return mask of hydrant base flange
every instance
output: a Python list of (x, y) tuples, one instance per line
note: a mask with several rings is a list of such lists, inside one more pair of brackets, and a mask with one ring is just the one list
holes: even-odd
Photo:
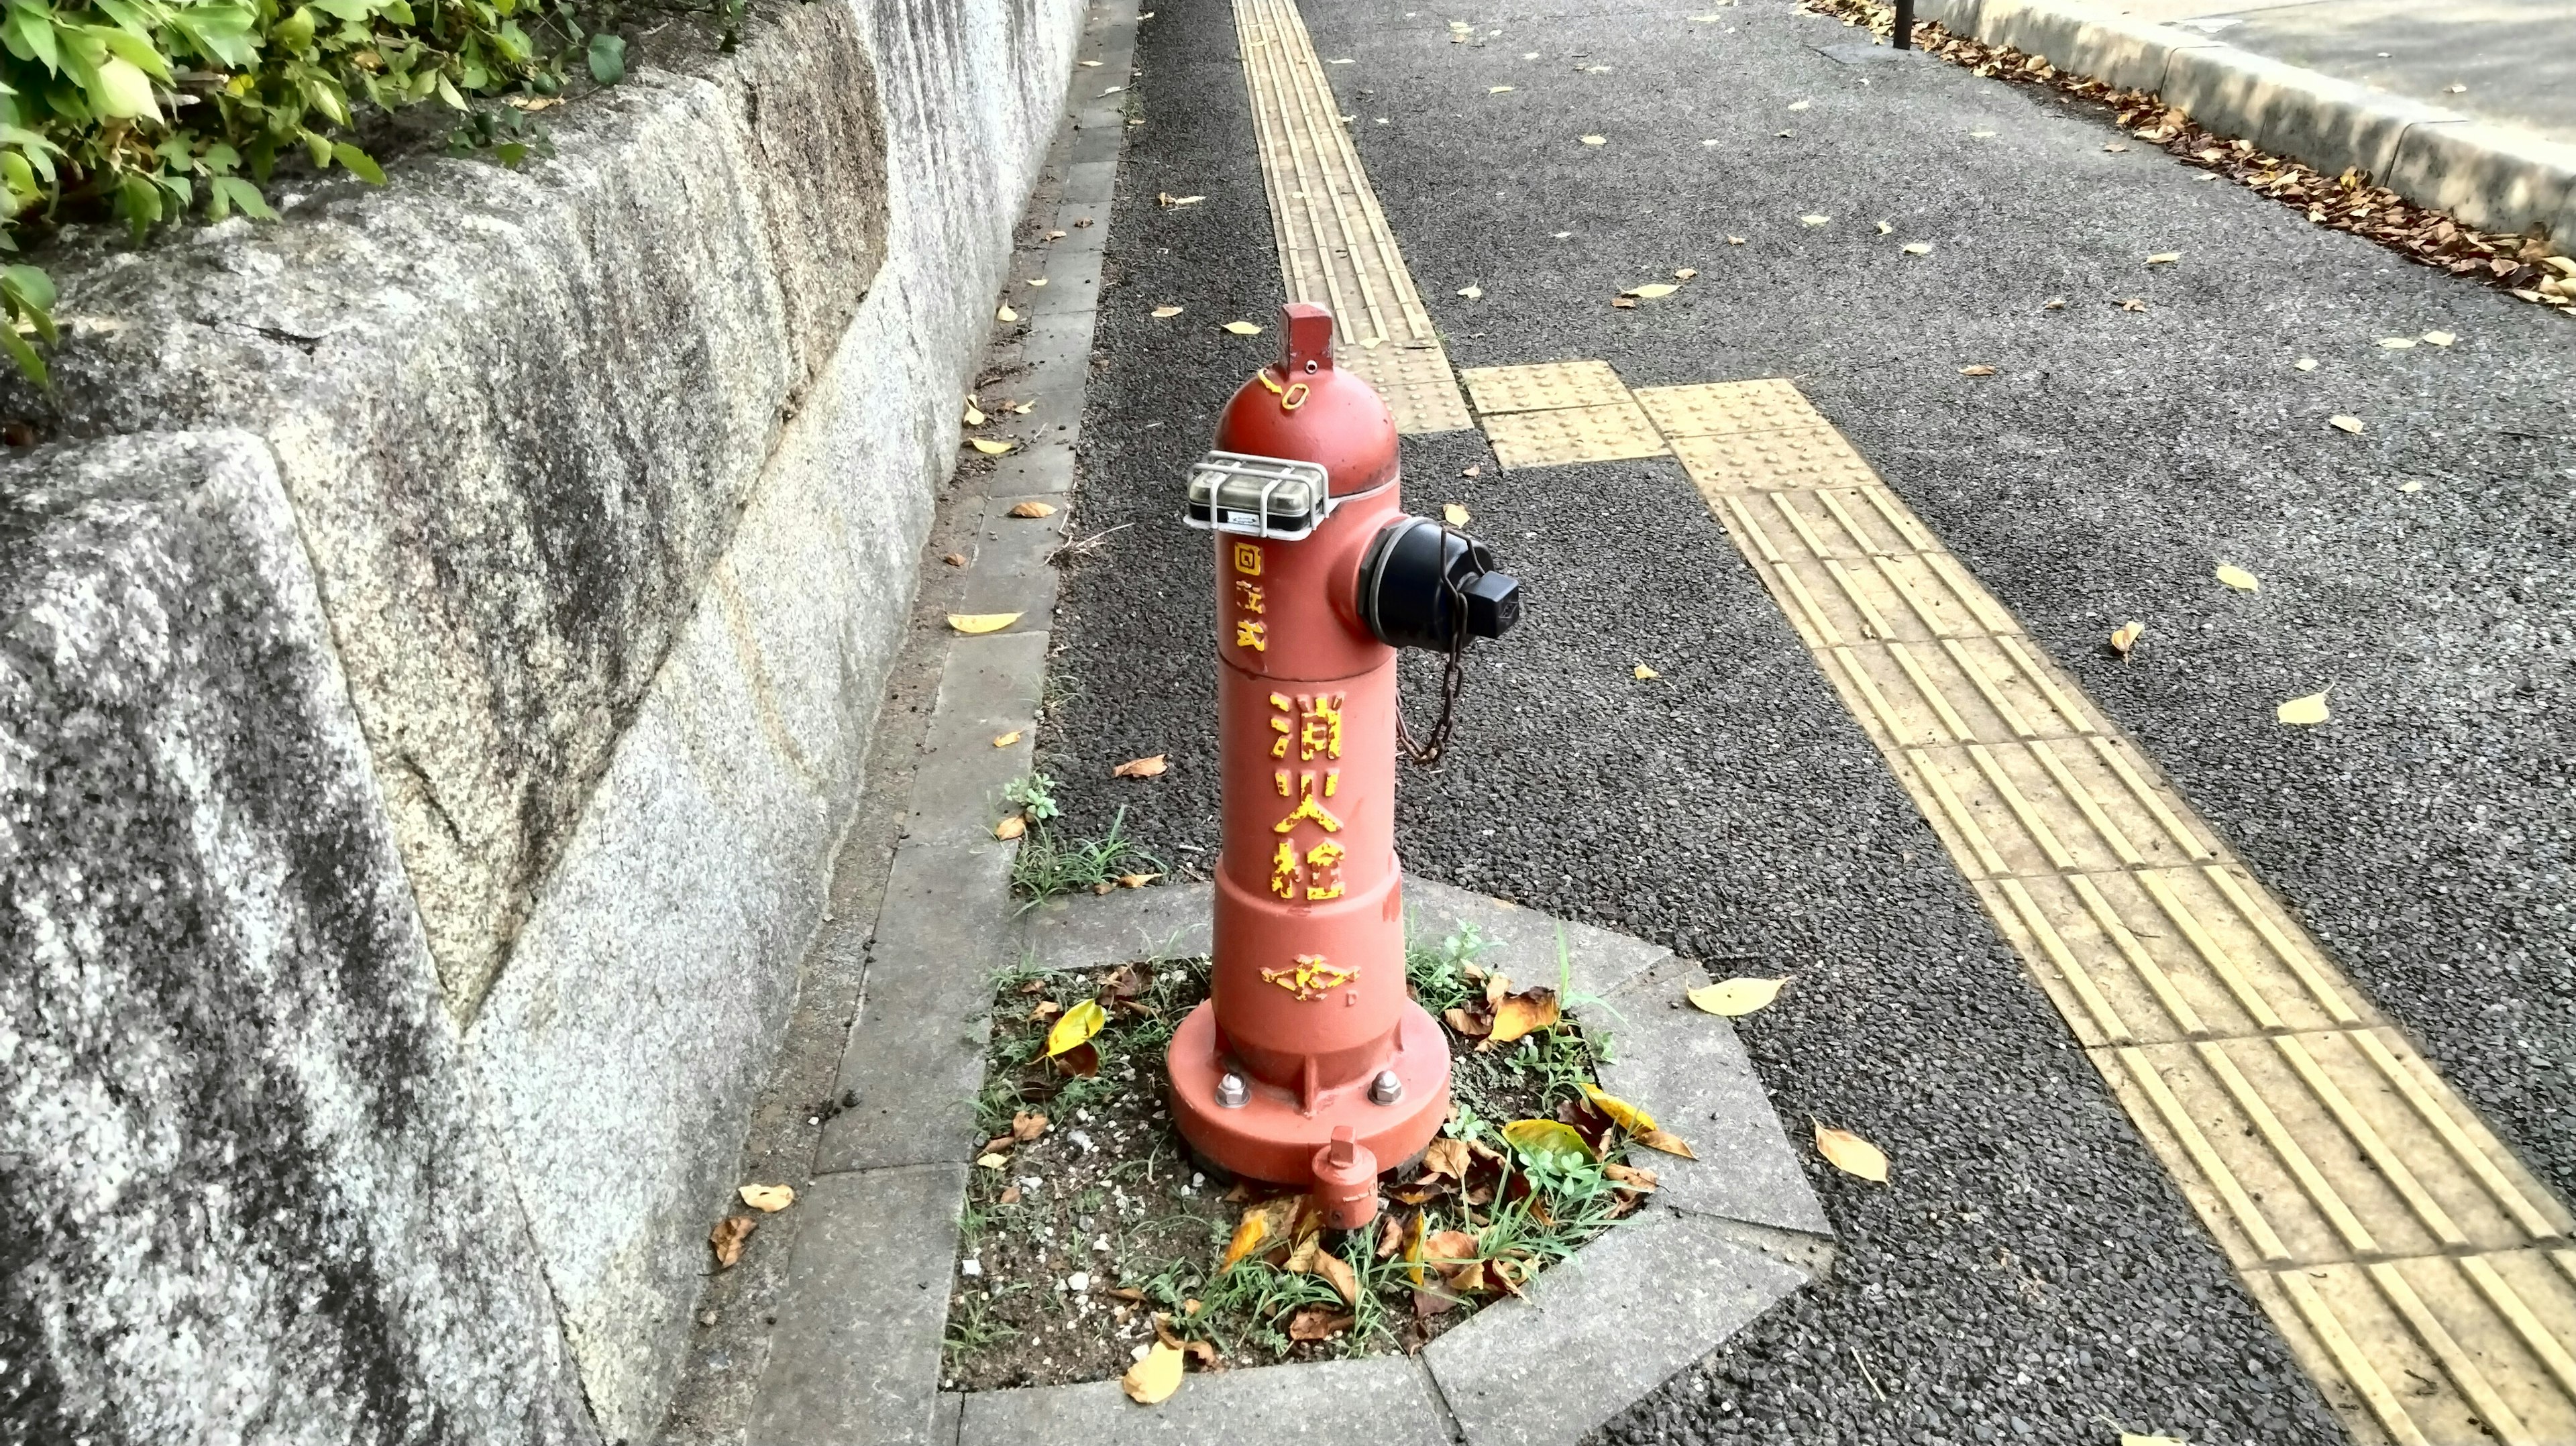
[(1250, 1098), (1242, 1107), (1226, 1108), (1218, 1103), (1218, 1082), (1229, 1066), (1222, 1052), (1212, 1004), (1202, 1003), (1177, 1027), (1167, 1055), (1174, 1119), (1193, 1151), (1235, 1174), (1270, 1183), (1302, 1187), (1312, 1183), (1314, 1154), (1330, 1142), (1336, 1127), (1350, 1126), (1358, 1143), (1387, 1166), (1421, 1155), (1446, 1121), (1449, 1103), (1449, 1057), (1440, 1026), (1416, 1003), (1402, 1005), (1395, 1049), (1385, 1062), (1402, 1084), (1401, 1094), (1392, 1105), (1372, 1101), (1369, 1077), (1343, 1088), (1322, 1090), (1307, 1114), (1296, 1092), (1249, 1077)]

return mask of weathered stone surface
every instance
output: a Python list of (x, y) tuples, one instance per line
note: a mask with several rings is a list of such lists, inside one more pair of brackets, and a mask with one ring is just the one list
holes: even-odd
[(2561, 252), (2576, 246), (2576, 147), (2505, 127), (2462, 119), (2451, 122), (2410, 125), (2398, 146), (2386, 183), (2422, 204), (2451, 212), (2468, 225), (2515, 232), (2535, 223), (2545, 226)]
[(1538, 1277), (1522, 1299), (1494, 1303), (1426, 1348), (1423, 1355), (1469, 1446), (1544, 1446), (1575, 1441), (1699, 1358), (1805, 1282), (1805, 1272), (1722, 1240), (1712, 1226), (1658, 1209), (1622, 1223)]
[(807, 1213), (800, 1228), (757, 1406), (744, 1440), (757, 1446), (946, 1446), (937, 1389), (949, 1278), (957, 1253), (958, 1214), (965, 1187), (965, 1165), (932, 1165), (828, 1175), (818, 1178), (793, 1208)]
[(558, 155), (514, 171), (478, 161), (427, 159), (397, 165), (385, 190), (333, 183), (285, 205), (279, 225), (233, 223), (184, 233), (142, 255), (106, 245), (53, 260), (70, 337), (53, 364), (58, 393), (12, 400), (56, 435), (191, 426), (238, 426), (267, 438), (295, 507), (452, 1007), (469, 1018), (732, 532), (787, 416), (799, 409), (887, 254), (886, 147), (865, 20), (851, 4), (791, 7), (752, 29), (740, 53), (696, 76), (652, 72), (551, 116)]
[(1198, 883), (1116, 891), (1107, 895), (1075, 894), (1055, 898), (1030, 908), (1018, 918), (1018, 959), (1032, 968), (1076, 970), (1103, 967), (1147, 958), (1175, 958), (1205, 955), (1212, 947), (1213, 884)]
[(2355, 167), (2374, 176), (2388, 176), (2402, 139), (2410, 128), (2464, 120), (2456, 113), (2226, 46), (2175, 50), (2163, 79), (2163, 98), (2218, 134), (2247, 138), (2265, 150), (2299, 160), (2331, 175)]
[(1403, 887), (1408, 933), (1416, 943), (1437, 943), (1462, 924), (1472, 925), (1492, 947), (1478, 956), (1479, 967), (1508, 975), (1518, 987), (1564, 985), (1571, 995), (1602, 999), (1671, 954), (1667, 949), (1633, 937), (1552, 916), (1439, 882), (1407, 876)]
[(11, 1216), (0, 1258), (0, 1436), (35, 1441), (387, 1440), (470, 1443), (594, 1440), (509, 1179), (499, 1166), (445, 1010), (285, 492), (261, 440), (235, 432), (146, 435), (44, 448), (0, 466), (0, 985), (0, 1194)]
[(1659, 1205), (1829, 1238), (1832, 1230), (1753, 1066), (1729, 1022), (1681, 1002), (1687, 989), (1708, 982), (1708, 973), (1694, 961), (1669, 958), (1609, 996), (1585, 1016), (1608, 1030), (1612, 1059), (1599, 1070), (1602, 1088), (1653, 1113), (1664, 1128), (1686, 1139), (1698, 1158), (1647, 1156), (1661, 1183), (1654, 1199)]
[(965, 1398), (960, 1441), (982, 1446), (1055, 1446), (1076, 1442), (1091, 1446), (1240, 1446), (1338, 1446), (1366, 1441), (1381, 1446), (1447, 1446), (1449, 1434), (1416, 1363), (1397, 1355), (1188, 1375), (1176, 1395), (1149, 1410), (1130, 1400), (1116, 1381), (969, 1394)]

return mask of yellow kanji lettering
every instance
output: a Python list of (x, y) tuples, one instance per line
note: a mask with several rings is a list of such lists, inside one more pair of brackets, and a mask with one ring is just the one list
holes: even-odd
[(1262, 571), (1262, 551), (1255, 543), (1237, 542), (1233, 547), (1233, 564), (1236, 571), (1246, 576), (1259, 576)]
[(1262, 589), (1248, 581), (1238, 579), (1235, 584), (1238, 608), (1243, 612), (1259, 614), (1264, 612), (1264, 594)]
[[(1299, 773), (1298, 807), (1274, 826), (1274, 833), (1288, 834), (1302, 821), (1314, 821), (1327, 832), (1339, 832), (1341, 822), (1317, 802), (1317, 774), (1311, 770)], [(1325, 773), (1325, 795), (1329, 796), (1337, 786), (1338, 770)]]
[(1279, 843), (1271, 879), (1272, 892), (1282, 898), (1293, 900), (1296, 896), (1298, 877), (1298, 859), (1296, 851), (1291, 843), (1283, 839)]
[(1338, 843), (1327, 841), (1318, 845), (1307, 853), (1305, 861), (1309, 869), (1306, 884), (1308, 901), (1338, 898), (1344, 895), (1344, 885), (1339, 867), (1347, 851)]
[(1311, 761), (1319, 755), (1335, 759), (1340, 758), (1342, 742), (1342, 714), (1343, 694), (1327, 695), (1301, 695), (1297, 698), (1298, 720), (1297, 736), (1301, 761)]
[[(1279, 735), (1271, 749), (1273, 758), (1285, 758), (1294, 730), (1293, 724), (1288, 717), (1273, 716), (1269, 720), (1270, 729)], [(1274, 692), (1269, 697), (1270, 704), (1276, 709), (1293, 712), (1293, 705), (1288, 697)], [(1282, 796), (1288, 796), (1284, 773), (1281, 785)]]
[(1323, 955), (1298, 955), (1294, 957), (1295, 968), (1283, 970), (1262, 969), (1261, 974), (1264, 980), (1289, 991), (1300, 1000), (1313, 1000), (1359, 977), (1360, 967), (1339, 968), (1331, 965)]
[(1235, 644), (1240, 647), (1246, 647), (1258, 652), (1266, 652), (1266, 623), (1249, 619), (1237, 619)]

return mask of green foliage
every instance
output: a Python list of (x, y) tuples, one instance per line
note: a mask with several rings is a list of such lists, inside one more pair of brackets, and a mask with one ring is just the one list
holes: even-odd
[(1138, 848), (1124, 832), (1122, 808), (1101, 838), (1066, 839), (1040, 824), (1030, 828), (1013, 860), (1012, 879), (1014, 887), (1034, 903), (1078, 889), (1101, 889), (1130, 874), (1161, 874), (1168, 871), (1161, 861)]
[[(585, 36), (566, 0), (355, 0), (0, 0), (0, 250), (66, 221), (115, 218), (138, 240), (187, 219), (274, 218), (264, 192), (281, 161), (298, 158), (321, 172), (336, 166), (371, 184), (384, 184), (382, 167), (352, 139), (362, 117), (432, 100), (464, 117), (459, 138), (488, 140), (502, 160), (514, 161), (528, 149), (524, 116), (497, 123), (476, 117), (470, 98), (524, 89), (552, 95), (576, 54), (601, 85), (624, 76), (624, 41), (606, 33)], [(36, 268), (18, 266), (0, 280), (0, 345), (34, 381), (48, 380), (31, 339), (52, 342), (52, 288)]]
[(1453, 932), (1436, 945), (1419, 945), (1412, 941), (1409, 918), (1406, 959), (1408, 982), (1417, 1001), (1436, 1017), (1481, 995), (1465, 977), (1465, 970), (1479, 955), (1494, 946), (1471, 923), (1459, 922)]
[(1058, 817), (1060, 809), (1053, 795), (1054, 780), (1042, 771), (1035, 771), (1006, 785), (1004, 789), (1005, 800), (1019, 808), (1031, 822), (1041, 822)]

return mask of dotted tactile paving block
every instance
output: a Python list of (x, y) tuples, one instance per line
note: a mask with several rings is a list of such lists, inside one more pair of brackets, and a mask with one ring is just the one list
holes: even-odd
[(1630, 400), (1628, 391), (1607, 362), (1586, 360), (1503, 367), (1471, 368), (1462, 374), (1477, 411), (1486, 415), (1624, 403)]
[(1616, 404), (1490, 415), (1485, 418), (1486, 431), (1501, 466), (1506, 470), (1666, 455), (1668, 446), (1633, 401)]
[(1335, 364), (1369, 382), (1384, 398), (1400, 432), (1414, 435), (1471, 429), (1475, 424), (1461, 399), (1444, 351), (1437, 347), (1401, 347), (1385, 343), (1373, 349), (1347, 345), (1337, 351)]
[(1634, 396), (1667, 438), (1769, 431), (1826, 425), (1824, 420), (1792, 384), (1776, 378), (1750, 381), (1637, 389)]
[(1830, 427), (1820, 426), (1765, 432), (1673, 438), (1672, 448), (1704, 495), (1713, 498), (1732, 492), (1854, 488), (1876, 484), (1876, 476), (1865, 461)]

